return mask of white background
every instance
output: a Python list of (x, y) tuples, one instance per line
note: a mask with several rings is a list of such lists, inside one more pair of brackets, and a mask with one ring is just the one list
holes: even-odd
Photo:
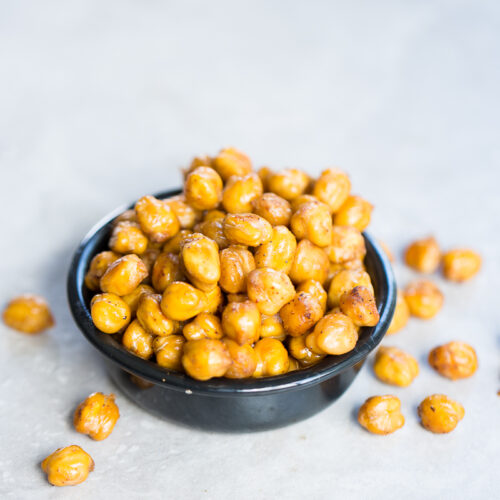
[[(51, 301), (58, 327), (32, 338), (0, 326), (0, 497), (5, 498), (170, 498), (175, 499), (378, 498), (498, 498), (500, 390), (499, 367), (499, 164), (500, 10), (497, 1), (178, 1), (143, 0), (5, 1), (0, 2), (0, 303), (21, 292), (41, 293)], [(178, 169), (197, 153), (214, 153), (224, 145), (234, 145), (249, 153), (257, 165), (298, 166), (312, 173), (335, 164), (349, 171), (355, 190), (377, 205), (370, 231), (387, 242), (398, 255), (410, 239), (434, 233), (445, 248), (466, 244), (479, 250), (485, 259), (482, 274), (465, 285), (447, 284), (436, 277), (447, 299), (439, 316), (431, 322), (412, 320), (407, 329), (383, 342), (405, 348), (419, 359), (422, 372), (409, 389), (392, 388), (377, 381), (367, 365), (350, 390), (336, 404), (310, 420), (281, 430), (249, 435), (219, 435), (184, 429), (149, 416), (117, 392), (122, 417), (110, 438), (98, 443), (73, 431), (70, 417), (77, 403), (93, 391), (117, 391), (106, 375), (98, 355), (74, 327), (65, 299), (65, 280), (71, 254), (88, 228), (112, 208), (144, 194), (180, 185)], [(97, 468), (83, 485), (62, 490), (48, 485), (38, 463), (55, 448), (75, 443), (92, 454)], [(453, 383), (440, 377), (427, 366), (426, 355), (433, 346), (454, 339), (468, 340), (477, 350), (481, 367), (473, 378)], [(407, 425), (387, 438), (370, 435), (356, 424), (354, 413), (368, 396), (390, 393), (400, 396)], [(417, 424), (416, 407), (425, 396), (441, 391), (464, 403), (466, 417), (450, 435), (432, 435)], [(403, 285), (414, 275), (397, 265), (398, 282)]]

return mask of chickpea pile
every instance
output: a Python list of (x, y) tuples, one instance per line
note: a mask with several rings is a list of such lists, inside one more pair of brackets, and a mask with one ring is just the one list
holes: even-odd
[(141, 358), (154, 360), (165, 369), (185, 372), (195, 379), (206, 380), (216, 377), (239, 378), (273, 376), (313, 365), (328, 355), (342, 355), (355, 348), (361, 326), (375, 326), (379, 319), (372, 283), (363, 263), (366, 252), (362, 231), (368, 226), (373, 206), (365, 200), (352, 194), (348, 175), (337, 169), (327, 169), (315, 180), (294, 167), (271, 172), (266, 166), (254, 173), (249, 157), (233, 148), (226, 148), (214, 157), (196, 157), (186, 171), (183, 194), (161, 200), (146, 195), (114, 221), (108, 249), (93, 257), (85, 279), (86, 286), (95, 293), (90, 305), (93, 323), (102, 332), (116, 335), (128, 351)]

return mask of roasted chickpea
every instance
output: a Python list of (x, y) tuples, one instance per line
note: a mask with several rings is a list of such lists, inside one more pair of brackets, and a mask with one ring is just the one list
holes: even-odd
[(326, 204), (319, 202), (309, 202), (301, 205), (294, 214), (291, 219), (291, 228), (298, 240), (305, 239), (310, 241), (318, 247), (325, 247), (331, 244), (332, 236), (332, 219)]
[(405, 420), (403, 415), (400, 410), (401, 406), (400, 400), (396, 396), (388, 395), (376, 396), (368, 398), (360, 408), (358, 414), (358, 423), (372, 433), (382, 435), (390, 434), (403, 427)]
[(253, 254), (245, 248), (240, 246), (231, 246), (220, 252), (220, 258), (221, 274), (219, 283), (221, 287), (225, 292), (235, 294), (246, 292), (247, 286), (247, 274), (255, 268), (255, 262)]
[(213, 168), (201, 166), (197, 168), (188, 174), (184, 187), (184, 195), (188, 204), (198, 210), (208, 210), (216, 208), (219, 204), (222, 198), (222, 189), (223, 185), (222, 180), (218, 173)]
[(421, 423), (424, 428), (434, 433), (447, 433), (452, 431), (463, 418), (465, 413), (463, 406), (458, 402), (453, 400), (445, 395), (439, 394), (434, 394), (424, 399), (418, 407), (418, 414), (421, 420)]
[(206, 301), (205, 294), (200, 290), (185, 282), (173, 282), (168, 285), (164, 292), (161, 302), (161, 309), (164, 315), (173, 320), (180, 321), (184, 321), (196, 316), (206, 308)]
[(441, 375), (450, 379), (455, 380), (470, 377), (476, 372), (478, 364), (476, 353), (472, 346), (464, 342), (457, 341), (453, 341), (435, 348), (429, 353), (428, 361), (430, 365)]
[(201, 166), (204, 166), (211, 167), (213, 163), (213, 159), (208, 155), (204, 154), (206, 155), (200, 155), (193, 158), (188, 168), (184, 170), (185, 176), (191, 172), (192, 171)]
[(243, 176), (251, 172), (252, 166), (250, 159), (247, 155), (235, 148), (230, 147), (222, 149), (219, 153), (213, 160), (213, 166), (222, 178), (225, 181), (234, 175), (239, 176)]
[(182, 280), (184, 277), (180, 265), (180, 257), (176, 254), (163, 252), (159, 255), (154, 264), (151, 276), (153, 286), (157, 292), (162, 293), (168, 285), (169, 283)]
[(186, 340), (182, 335), (168, 335), (170, 336), (156, 337), (153, 342), (153, 347), (158, 365), (168, 370), (181, 371), (182, 369), (182, 361), (183, 350)]
[(161, 303), (162, 298), (160, 294), (143, 294), (139, 301), (137, 312), (137, 319), (142, 327), (150, 334), (162, 336), (170, 335), (175, 332), (177, 325), (174, 320), (168, 317), (162, 312)]
[(319, 202), (319, 199), (314, 196), (310, 194), (303, 194), (295, 198), (290, 202), (293, 214), (294, 213), (303, 205), (303, 204), (311, 202)]
[(371, 219), (371, 213), (373, 209), (373, 205), (359, 196), (350, 195), (334, 215), (334, 225), (354, 226), (360, 231), (364, 231), (369, 224)]
[(129, 306), (132, 317), (135, 315), (138, 307), (139, 302), (143, 294), (154, 294), (155, 290), (151, 287), (149, 285), (141, 284), (134, 291), (129, 294), (123, 296), (122, 300)]
[(203, 234), (217, 243), (219, 250), (229, 247), (229, 241), (225, 234), (224, 229), (224, 219), (218, 218), (205, 221), (196, 225), (195, 228), (196, 231)]
[(429, 319), (435, 316), (442, 307), (444, 299), (443, 295), (437, 287), (436, 285), (429, 281), (418, 281), (408, 285), (405, 290), (404, 294), (406, 302), (412, 315), (424, 319)]
[(293, 337), (300, 336), (313, 328), (316, 323), (320, 320), (323, 315), (323, 310), (319, 302), (314, 296), (304, 292), (300, 292), (295, 294), (294, 298), (289, 302), (283, 306), (279, 313), (282, 319), (284, 328), (287, 334)]
[(268, 178), (268, 190), (289, 201), (301, 195), (306, 189), (309, 183), (309, 177), (303, 172), (297, 169), (291, 168), (286, 168), (274, 173), (271, 173)]
[(220, 314), (221, 312), (224, 301), (224, 297), (220, 287), (216, 285), (212, 290), (205, 292), (205, 304), (201, 312), (204, 312), (212, 314)]
[(326, 315), (318, 321), (314, 329), (306, 338), (306, 345), (316, 353), (320, 354), (323, 353), (335, 355), (340, 355), (351, 351), (356, 345), (358, 338), (358, 334), (355, 325), (349, 317), (340, 312), (334, 312)]
[(269, 241), (258, 246), (255, 252), (255, 265), (259, 268), (271, 268), (288, 274), (292, 266), (297, 245), (294, 235), (284, 226), (275, 226), (272, 230), (272, 236)]
[(193, 234), (191, 230), (184, 229), (181, 230), (174, 236), (165, 242), (162, 249), (163, 253), (172, 253), (176, 254), (180, 253), (181, 246), (183, 241), (187, 238)]
[(481, 267), (481, 256), (472, 250), (466, 249), (456, 249), (445, 253), (443, 256), (443, 274), (446, 279), (458, 282), (466, 281), (478, 273)]
[(312, 193), (319, 200), (328, 205), (331, 214), (338, 211), (347, 199), (351, 188), (351, 184), (349, 178), (345, 173), (337, 169), (331, 168), (322, 172), (321, 176), (317, 180), (314, 185)]
[(345, 293), (341, 296), (339, 305), (342, 312), (351, 318), (355, 325), (359, 327), (366, 326), (375, 326), (379, 321), (379, 315), (374, 297), (372, 291), (363, 286), (357, 286)]
[(114, 226), (121, 222), (125, 221), (130, 222), (137, 222), (137, 218), (136, 213), (134, 209), (128, 209), (114, 219), (113, 224)]
[(329, 271), (329, 261), (327, 256), (323, 249), (313, 244), (308, 240), (303, 239), (299, 242), (297, 246), (293, 262), (289, 274), (291, 279), (296, 285), (311, 279), (319, 282), (322, 284), (326, 281)]
[(297, 293), (301, 292), (305, 292), (313, 296), (318, 302), (322, 308), (323, 314), (326, 310), (327, 304), (327, 294), (320, 282), (311, 279), (303, 282), (296, 288)]
[(148, 275), (147, 269), (143, 261), (136, 254), (128, 254), (113, 262), (107, 269), (100, 279), (100, 287), (103, 292), (112, 293), (119, 296), (127, 295), (133, 292), (137, 287)]
[(196, 223), (200, 221), (202, 217), (201, 211), (197, 210), (188, 204), (184, 195), (180, 194), (163, 200), (163, 202), (169, 206), (174, 212), (177, 217), (181, 229), (192, 229)]
[(270, 223), (263, 218), (257, 215), (248, 213), (249, 214), (228, 214), (224, 220), (224, 234), (230, 243), (247, 246), (257, 246), (267, 242), (272, 238), (272, 227)]
[(39, 333), (53, 326), (55, 322), (50, 309), (45, 299), (39, 296), (30, 294), (25, 294), (11, 300), (7, 305), (3, 313), (3, 319), (6, 325), (21, 332), (32, 334)]
[(292, 210), (289, 202), (274, 193), (267, 192), (256, 198), (252, 202), (253, 212), (267, 220), (271, 225), (276, 226), (280, 225), (287, 226), (291, 220)]
[(290, 356), (289, 357), (289, 367), (288, 372), (296, 371), (300, 369), (300, 365), (298, 361), (294, 358)]
[(76, 432), (89, 435), (92, 439), (100, 441), (106, 439), (112, 432), (117, 421), (120, 416), (118, 407), (115, 402), (115, 398), (114, 394), (105, 395), (99, 391), (90, 395), (79, 405), (75, 411), (73, 421)]
[(153, 354), (153, 342), (154, 336), (147, 332), (141, 325), (138, 320), (134, 320), (129, 325), (125, 331), (122, 338), (122, 343), (127, 350), (135, 355), (144, 359), (149, 359)]
[(200, 233), (194, 233), (182, 243), (180, 255), (188, 278), (200, 289), (204, 291), (208, 291), (216, 287), (221, 274), (221, 269), (219, 255), (219, 250), (216, 242)]
[(131, 318), (131, 312), (129, 307), (125, 301), (117, 295), (110, 293), (102, 293), (94, 296), (91, 302), (91, 314), (94, 325), (101, 331), (108, 334), (113, 334), (118, 332), (126, 326), (127, 326)]
[(94, 470), (94, 462), (90, 455), (77, 445), (72, 445), (67, 447), (58, 449), (42, 461), (41, 466), (42, 470), (47, 474), (47, 478), (50, 483), (55, 486), (73, 486), (81, 483), (86, 480), (90, 472)]
[(263, 191), (262, 183), (259, 177), (256, 173), (250, 173), (242, 177), (233, 176), (228, 179), (224, 188), (222, 198), (222, 204), (225, 210), (230, 213), (248, 213), (252, 211), (252, 201), (262, 195)]
[(257, 174), (258, 174), (260, 178), (264, 188), (264, 192), (268, 190), (268, 179), (272, 172), (270, 168), (266, 166), (263, 166), (257, 170)]
[(225, 308), (222, 315), (222, 330), (226, 336), (242, 345), (245, 344), (253, 344), (259, 339), (261, 327), (261, 315), (256, 304), (250, 301), (243, 302), (230, 302)]
[(158, 199), (149, 195), (141, 198), (136, 202), (135, 209), (138, 221), (142, 230), (152, 242), (161, 243), (172, 237), (179, 231), (180, 227), (179, 221), (174, 211), (169, 205)]
[(236, 379), (251, 377), (256, 369), (258, 360), (257, 355), (251, 345), (247, 344), (240, 345), (240, 344), (233, 340), (228, 338), (224, 338), (223, 341), (227, 347), (232, 360), (232, 364), (226, 372), (224, 376), (227, 378)]
[(110, 265), (115, 261), (120, 258), (120, 255), (114, 252), (110, 251), (103, 251), (94, 256), (91, 262), (88, 270), (85, 276), (85, 284), (90, 290), (95, 291), (99, 290), (99, 286), (100, 279)]
[(182, 358), (182, 364), (187, 374), (198, 380), (208, 380), (214, 377), (223, 377), (233, 362), (227, 346), (221, 340), (213, 339), (201, 339), (189, 341), (184, 344), (184, 350)]
[(375, 357), (374, 366), (375, 375), (383, 382), (389, 384), (402, 387), (406, 387), (410, 385), (419, 372), (418, 362), (415, 358), (404, 351), (395, 347), (389, 347), (383, 346), (378, 349)]
[(295, 293), (294, 287), (290, 279), (285, 273), (269, 268), (261, 268), (253, 270), (248, 276), (247, 281), (247, 290), (248, 296), (257, 306), (262, 314), (271, 315), (278, 313), (280, 309), (294, 297)]
[(441, 257), (441, 251), (435, 237), (430, 237), (425, 239), (417, 240), (408, 246), (405, 252), (405, 261), (408, 266), (420, 272), (429, 274), (434, 272), (438, 268)]
[(297, 360), (301, 367), (306, 367), (311, 366), (317, 363), (323, 359), (327, 355), (324, 353), (316, 353), (306, 345), (306, 339), (309, 334), (305, 334), (298, 337), (291, 337), (288, 342), (288, 346), (290, 354)]
[(253, 375), (255, 377), (274, 376), (283, 374), (288, 372), (290, 362), (289, 359), (288, 353), (282, 342), (273, 338), (264, 338), (255, 343), (254, 350), (257, 356), (257, 366)]
[(124, 254), (133, 253), (140, 255), (146, 251), (148, 244), (148, 239), (141, 229), (138, 223), (123, 221), (115, 225), (109, 242), (109, 246), (113, 252)]
[(328, 303), (330, 307), (335, 307), (340, 305), (340, 300), (343, 294), (351, 291), (354, 287), (359, 286), (366, 287), (374, 296), (374, 292), (370, 277), (367, 272), (361, 269), (356, 270), (342, 270), (335, 275), (331, 281), (328, 293)]
[(284, 341), (286, 337), (286, 333), (284, 328), (283, 323), (279, 314), (276, 314), (271, 316), (261, 315), (261, 327), (260, 334), (261, 338), (275, 338), (281, 341)]
[(331, 262), (337, 264), (343, 264), (354, 261), (362, 261), (366, 254), (366, 249), (364, 239), (360, 231), (354, 227), (350, 226), (340, 226), (334, 225), (332, 228), (332, 237), (328, 247), (325, 250)]
[(223, 337), (223, 332), (220, 319), (215, 315), (207, 313), (199, 313), (195, 319), (183, 327), (183, 335), (188, 340), (198, 340), (204, 338), (215, 339), (219, 339)]
[(410, 315), (410, 311), (407, 303), (403, 294), (398, 290), (397, 294), (396, 305), (393, 317), (386, 334), (392, 334), (396, 333), (402, 329), (407, 323), (409, 319)]

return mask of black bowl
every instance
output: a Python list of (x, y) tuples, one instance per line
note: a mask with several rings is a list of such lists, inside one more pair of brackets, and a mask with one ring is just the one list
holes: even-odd
[[(372, 279), (381, 320), (375, 327), (361, 328), (359, 341), (354, 350), (342, 356), (328, 356), (318, 364), (306, 369), (278, 376), (259, 379), (235, 380), (222, 378), (205, 381), (197, 381), (182, 373), (162, 369), (156, 363), (138, 358), (130, 353), (110, 335), (100, 332), (93, 324), (89, 307), (92, 294), (84, 285), (84, 277), (93, 256), (107, 247), (113, 219), (129, 207), (123, 207), (110, 214), (94, 226), (82, 241), (74, 256), (69, 270), (67, 286), (69, 304), (76, 323), (85, 336), (104, 356), (113, 380), (132, 400), (153, 414), (186, 425), (209, 430), (232, 432), (247, 432), (281, 427), (307, 418), (325, 408), (342, 395), (353, 381), (368, 355), (381, 341), (391, 321), (396, 302), (396, 286), (391, 266), (384, 252), (368, 234), (364, 234), (367, 251), (365, 265)], [(166, 198), (180, 193), (177, 189), (158, 194), (157, 198)], [(131, 375), (148, 382), (139, 386)]]

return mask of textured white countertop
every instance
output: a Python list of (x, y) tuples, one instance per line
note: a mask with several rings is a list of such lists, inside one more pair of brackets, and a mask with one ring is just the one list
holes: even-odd
[[(0, 326), (0, 497), (18, 499), (49, 498), (167, 498), (171, 499), (382, 498), (498, 498), (500, 390), (499, 267), (500, 164), (499, 143), (499, 3), (494, 1), (351, 2), (305, 1), (194, 2), (111, 0), (1, 2), (0, 6), (0, 202), (0, 304), (22, 291), (46, 295), (56, 315), (57, 327), (33, 338)], [(446, 297), (444, 308), (433, 322), (411, 321), (406, 329), (383, 343), (403, 347), (419, 359), (421, 374), (408, 389), (391, 388), (374, 379), (369, 362), (348, 392), (336, 404), (307, 421), (280, 430), (248, 435), (209, 434), (183, 428), (152, 417), (126, 399), (108, 379), (99, 356), (75, 328), (66, 303), (65, 280), (71, 254), (86, 231), (109, 210), (142, 194), (179, 185), (178, 168), (197, 153), (214, 152), (226, 144), (248, 151), (257, 165), (299, 166), (313, 173), (334, 164), (349, 171), (355, 190), (377, 205), (370, 231), (399, 253), (409, 240), (434, 232), (443, 246), (471, 245), (484, 255), (483, 273), (468, 284), (453, 285), (436, 278)], [(105, 442), (95, 442), (71, 429), (71, 415), (77, 403), (93, 391), (116, 391), (121, 417), (112, 435)], [(72, 488), (51, 488), (38, 465), (55, 448), (78, 443), (93, 456), (97, 466), (85, 484)], [(454, 383), (438, 376), (427, 366), (426, 355), (433, 346), (454, 339), (469, 341), (477, 350), (481, 367), (473, 378)], [(355, 411), (368, 396), (393, 393), (401, 398), (407, 424), (387, 438), (370, 435), (355, 422)], [(425, 396), (442, 391), (465, 405), (466, 417), (450, 435), (433, 435), (419, 426), (415, 408)], [(414, 276), (398, 263), (395, 270), (402, 285)]]

